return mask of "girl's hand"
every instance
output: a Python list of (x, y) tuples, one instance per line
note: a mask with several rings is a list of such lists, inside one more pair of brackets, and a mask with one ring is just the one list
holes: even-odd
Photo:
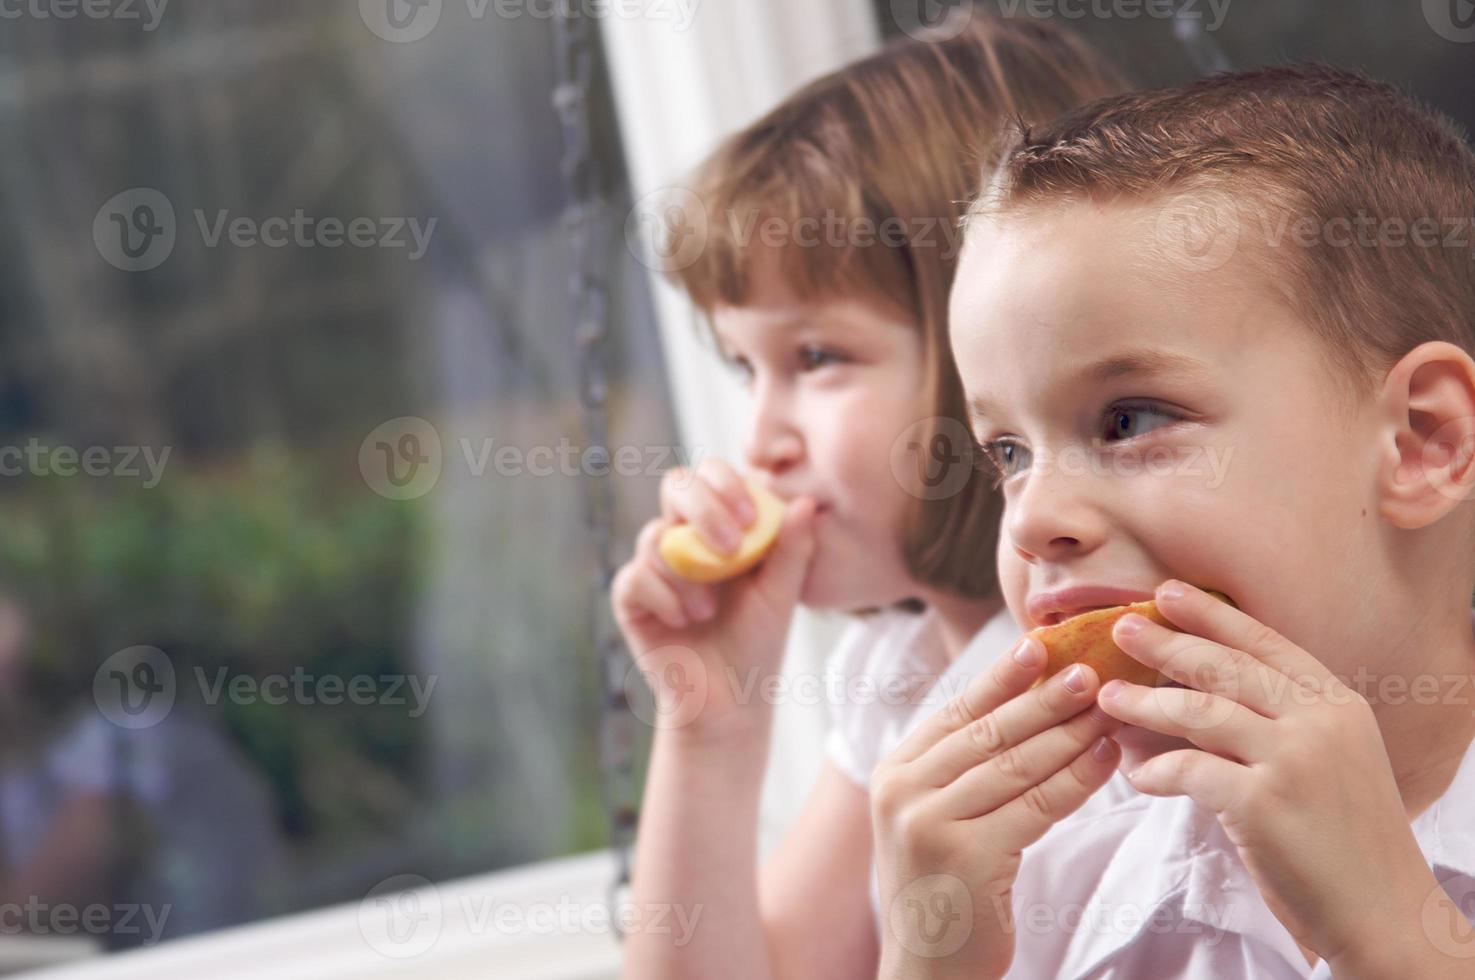
[(1012, 889), (1024, 848), (1039, 839), (1054, 823), (1074, 811), (1112, 776), (1119, 750), (1108, 735), (1121, 726), (1092, 705), (1099, 681), (1090, 666), (1072, 667), (1032, 690), (1030, 686), (1043, 669), (1045, 655), (1037, 640), (1027, 636), (957, 697), (936, 712), (874, 770), (871, 793), (881, 905), (887, 924), (882, 931), (881, 977), (1002, 977), (1014, 955)]
[(789, 502), (777, 542), (756, 570), (727, 582), (705, 585), (680, 580), (659, 555), (658, 544), (664, 530), (679, 523), (693, 523), (707, 543), (723, 555), (736, 551), (743, 530), (752, 524), (757, 513), (742, 477), (725, 462), (708, 457), (694, 471), (680, 468), (666, 472), (661, 487), (662, 516), (647, 523), (637, 538), (635, 555), (617, 573), (612, 584), (613, 613), (629, 648), (657, 702), (654, 725), (704, 735), (765, 730), (772, 708), (762, 698), (768, 678), (778, 673), (789, 628), (814, 549), (813, 531), (814, 503), (809, 497)]
[(1149, 688), (1122, 681), (1107, 683), (1098, 699), (1103, 710), (1126, 723), (1186, 739), (1200, 748), (1172, 751), (1150, 759), (1127, 778), (1138, 791), (1155, 796), (1185, 795), (1216, 814), (1272, 911), (1297, 941), (1337, 968), (1339, 961), (1375, 962), (1382, 956), (1366, 944), (1389, 944), (1388, 925), (1418, 929), (1418, 909), (1435, 883), (1412, 832), (1375, 717), (1367, 701), (1337, 678), (1313, 656), (1243, 612), (1182, 583), (1169, 580), (1156, 593), (1158, 609), (1183, 632), (1175, 632), (1131, 614), (1116, 623), (1112, 637), (1125, 652), (1189, 688)]

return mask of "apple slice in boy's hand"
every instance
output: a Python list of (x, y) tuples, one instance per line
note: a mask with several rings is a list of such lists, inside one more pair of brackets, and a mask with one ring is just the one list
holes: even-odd
[[(1113, 678), (1149, 687), (1176, 683), (1122, 651), (1112, 639), (1113, 625), (1124, 615), (1135, 613), (1169, 629), (1180, 631), (1158, 611), (1155, 600), (1147, 601), (1084, 612), (1058, 623), (1031, 631), (1045, 647), (1047, 660), (1045, 670), (1035, 682), (1035, 686), (1074, 663), (1082, 663), (1094, 668), (1103, 686)], [(1238, 608), (1228, 596), (1221, 592), (1205, 590), (1222, 601)]]
[(786, 509), (785, 502), (764, 487), (750, 480), (746, 483), (754, 502), (757, 515), (752, 525), (745, 530), (738, 548), (732, 555), (724, 555), (712, 549), (702, 540), (694, 526), (685, 524), (669, 528), (662, 534), (659, 544), (659, 554), (676, 575), (688, 581), (706, 584), (720, 582), (747, 572), (760, 562), (776, 541)]

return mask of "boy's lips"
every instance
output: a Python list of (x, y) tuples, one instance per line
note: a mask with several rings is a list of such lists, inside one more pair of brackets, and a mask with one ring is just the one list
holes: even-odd
[(1049, 626), (1075, 615), (1097, 609), (1114, 607), (1153, 599), (1154, 592), (1101, 585), (1076, 585), (1060, 589), (1038, 592), (1029, 596), (1026, 603), (1026, 611), (1032, 623), (1037, 627)]

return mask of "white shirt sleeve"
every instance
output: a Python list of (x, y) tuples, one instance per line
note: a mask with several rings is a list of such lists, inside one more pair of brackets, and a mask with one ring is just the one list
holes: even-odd
[(858, 621), (847, 629), (825, 663), (825, 690), (832, 718), (825, 745), (826, 756), (857, 785), (867, 790), (876, 764), (894, 746), (916, 706), (916, 687), (929, 679), (928, 670), (936, 672), (938, 666), (930, 660), (931, 616), (889, 609)]

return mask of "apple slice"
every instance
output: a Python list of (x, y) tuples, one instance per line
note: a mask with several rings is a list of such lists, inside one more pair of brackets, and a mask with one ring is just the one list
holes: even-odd
[[(1114, 623), (1127, 613), (1136, 613), (1169, 629), (1180, 631), (1158, 611), (1155, 601), (1149, 600), (1125, 605), (1087, 611), (1050, 626), (1037, 628), (1031, 632), (1044, 644), (1047, 660), (1045, 670), (1033, 687), (1074, 663), (1082, 663), (1094, 668), (1103, 685), (1113, 678), (1152, 687), (1175, 683), (1169, 678), (1126, 654), (1111, 638)], [(1219, 600), (1238, 608), (1234, 602), (1222, 592), (1205, 590)]]
[(752, 481), (746, 482), (757, 511), (755, 522), (745, 530), (738, 549), (732, 555), (724, 555), (710, 548), (701, 538), (694, 525), (684, 524), (669, 528), (663, 533), (659, 545), (659, 551), (663, 559), (680, 578), (697, 583), (715, 583), (741, 575), (755, 566), (770, 550), (778, 536), (786, 506), (785, 502), (764, 487)]

